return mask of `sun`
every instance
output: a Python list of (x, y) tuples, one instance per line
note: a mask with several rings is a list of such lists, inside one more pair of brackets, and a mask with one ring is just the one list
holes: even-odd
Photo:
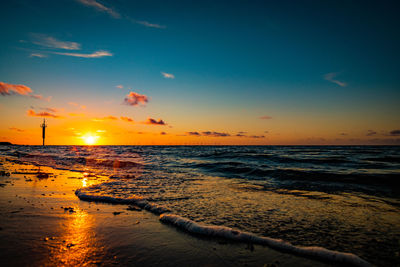
[(93, 145), (97, 142), (98, 136), (94, 136), (90, 134), (87, 134), (82, 137), (86, 145)]

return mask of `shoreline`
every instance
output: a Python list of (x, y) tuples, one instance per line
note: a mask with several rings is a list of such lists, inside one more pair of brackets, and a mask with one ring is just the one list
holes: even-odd
[[(65, 265), (101, 265), (105, 266), (116, 265), (200, 265), (223, 266), (231, 265), (304, 266), (325, 266), (326, 263), (277, 251), (265, 246), (228, 241), (223, 239), (194, 236), (167, 224), (161, 223), (158, 216), (144, 210), (127, 210), (127, 206), (103, 203), (82, 201), (75, 194), (76, 190), (84, 185), (88, 186), (106, 181), (108, 177), (100, 177), (95, 180), (89, 177), (84, 177), (82, 173), (56, 169), (41, 166), (41, 172), (52, 173), (49, 178), (41, 179), (29, 174), (15, 174), (0, 177), (1, 188), (0, 201), (2, 219), (0, 227), (0, 256), (6, 265), (42, 265), (46, 266)], [(21, 164), (5, 160), (6, 156), (0, 158), (3, 167), (7, 172), (35, 172), (37, 167), (28, 163)]]

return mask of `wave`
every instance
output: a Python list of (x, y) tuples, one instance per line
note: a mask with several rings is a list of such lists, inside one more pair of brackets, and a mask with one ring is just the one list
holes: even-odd
[(86, 193), (87, 190), (96, 190), (105, 184), (120, 183), (118, 182), (113, 182), (109, 183), (105, 183), (84, 188), (77, 189), (75, 193), (80, 200), (102, 202), (116, 204), (120, 204), (135, 205), (160, 216), (160, 222), (167, 223), (184, 230), (190, 233), (210, 237), (216, 237), (234, 241), (256, 244), (266, 246), (286, 252), (302, 256), (314, 258), (321, 260), (357, 266), (371, 266), (371, 264), (357, 256), (353, 254), (335, 251), (319, 247), (304, 247), (296, 246), (282, 240), (258, 236), (254, 234), (240, 231), (224, 226), (211, 226), (201, 225), (189, 219), (170, 213), (172, 211), (162, 206), (149, 202), (145, 198), (138, 196), (134, 196), (127, 198), (117, 197), (105, 195), (95, 195)]
[[(170, 211), (170, 210), (162, 206), (149, 202), (143, 198), (138, 196), (134, 196), (129, 198), (114, 197), (105, 195), (91, 195), (84, 192), (85, 188), (76, 189), (75, 193), (80, 200), (100, 202), (115, 204), (132, 204), (149, 211), (156, 214), (160, 214), (165, 213)], [(92, 186), (86, 188), (90, 189), (96, 188), (97, 185)]]
[(324, 182), (354, 183), (355, 184), (365, 184), (394, 185), (398, 184), (398, 173), (369, 173), (355, 172), (333, 171), (326, 171), (307, 168), (275, 168), (264, 165), (264, 166), (251, 165), (239, 162), (221, 162), (196, 163), (189, 166), (192, 167), (203, 169), (208, 172), (213, 172), (228, 178), (237, 176), (248, 179), (253, 180), (265, 179), (270, 178), (282, 180), (309, 181)]
[(267, 237), (261, 237), (251, 233), (243, 232), (224, 226), (211, 226), (201, 225), (189, 219), (173, 214), (160, 214), (160, 221), (166, 223), (171, 224), (192, 234), (201, 235), (211, 237), (217, 237), (235, 241), (256, 244), (266, 246), (279, 250), (299, 255), (337, 263), (347, 264), (357, 266), (372, 266), (371, 264), (354, 254), (335, 251), (320, 247), (302, 247), (293, 245), (280, 239), (275, 239)]

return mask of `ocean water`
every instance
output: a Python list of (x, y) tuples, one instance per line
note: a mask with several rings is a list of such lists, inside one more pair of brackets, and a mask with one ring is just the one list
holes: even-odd
[[(326, 253), (318, 249), (311, 253), (309, 248), (302, 252), (301, 247), (316, 247), (355, 254), (368, 262), (381, 266), (400, 266), (400, 147), (394, 146), (45, 146), (5, 146), (0, 148), (0, 154), (23, 161), (69, 170), (87, 172), (94, 180), (97, 173), (111, 177), (107, 182), (79, 189), (75, 194), (82, 199), (141, 205), (156, 213), (168, 213), (162, 220), (186, 229), (190, 226), (196, 232), (227, 235), (226, 229), (232, 228), (242, 233), (251, 233), (251, 240), (258, 238), (268, 243), (281, 239), (293, 245), (294, 252), (299, 254)], [(284, 246), (291, 251), (285, 242), (278, 243), (277, 248)], [(197, 223), (208, 226), (199, 230)]]

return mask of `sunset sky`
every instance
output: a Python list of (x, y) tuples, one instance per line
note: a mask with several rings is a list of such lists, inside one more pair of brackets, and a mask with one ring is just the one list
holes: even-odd
[(400, 144), (400, 39), (399, 6), (397, 1), (183, 1), (73, 0), (42, 1), (15, 0), (1, 2), (0, 29), (0, 140), (20, 144), (42, 144), (40, 125), (45, 117), (48, 124), (46, 142), (50, 145), (97, 144), (112, 145), (253, 144), (257, 145), (296, 144)]

